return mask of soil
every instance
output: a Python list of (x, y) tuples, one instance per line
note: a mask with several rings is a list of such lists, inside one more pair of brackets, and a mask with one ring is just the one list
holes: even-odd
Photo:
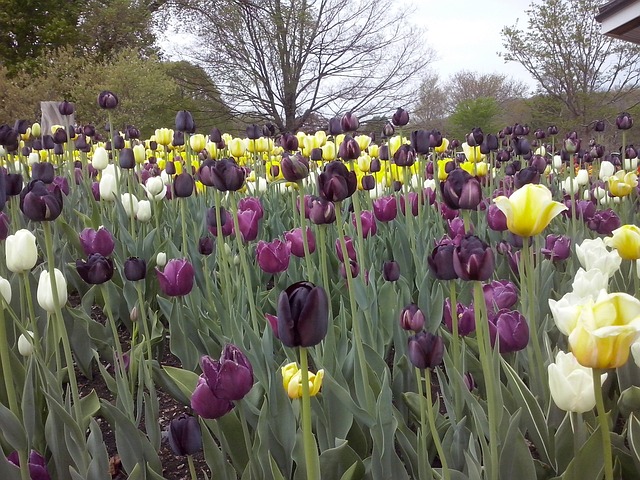
[[(159, 421), (163, 437), (161, 448), (158, 453), (163, 469), (163, 476), (169, 480), (191, 480), (187, 458), (186, 456), (176, 456), (170, 448), (166, 435), (170, 421), (183, 413), (193, 414), (191, 408), (177, 401), (158, 386), (157, 391), (159, 406)], [(95, 420), (100, 426), (107, 451), (110, 457), (109, 461), (112, 478), (116, 480), (123, 480), (128, 477), (122, 468), (117, 452), (115, 435), (109, 423), (102, 417), (98, 415)], [(101, 375), (97, 365), (94, 365), (92, 374), (93, 378), (89, 379), (76, 369), (76, 373), (81, 396), (88, 394), (94, 389), (99, 398), (111, 401), (115, 399), (109, 390)], [(171, 353), (166, 339), (167, 345), (161, 350), (163, 354), (159, 361), (161, 365), (181, 367), (180, 360)], [(206, 472), (208, 478), (212, 476), (205, 461), (203, 453), (199, 452), (193, 456), (198, 478), (205, 478), (202, 472)], [(123, 327), (119, 327), (120, 341), (124, 351), (128, 350), (130, 339), (129, 332)], [(107, 320), (99, 306), (93, 306), (91, 316), (94, 320), (104, 324)], [(80, 303), (80, 297), (75, 298), (71, 297), (71, 303)]]

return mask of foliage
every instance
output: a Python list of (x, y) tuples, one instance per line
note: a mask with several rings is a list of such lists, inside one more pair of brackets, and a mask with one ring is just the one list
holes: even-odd
[(455, 110), (449, 119), (452, 127), (452, 132), (456, 138), (462, 138), (474, 128), (479, 127), (488, 133), (495, 132), (501, 128), (501, 125), (497, 123), (496, 118), (500, 110), (498, 103), (493, 97), (479, 97), (479, 98), (464, 100), (458, 104)]

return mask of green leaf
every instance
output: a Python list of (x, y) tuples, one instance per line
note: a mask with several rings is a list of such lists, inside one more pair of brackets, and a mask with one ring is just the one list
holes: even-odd
[(631, 453), (635, 464), (640, 472), (640, 420), (636, 414), (632, 413), (629, 418), (627, 428), (628, 428), (627, 437), (628, 442)]
[(618, 405), (620, 409), (621, 414), (625, 417), (629, 417), (631, 413), (635, 413), (640, 412), (640, 387), (636, 386), (631, 386), (622, 392), (618, 401)]
[(503, 442), (503, 447), (500, 456), (500, 466), (499, 464), (500, 479), (536, 480), (536, 472), (532, 457), (523, 435), (519, 430), (519, 425), (520, 415), (522, 410), (518, 410), (511, 418), (506, 436)]
[(349, 446), (347, 441), (343, 441), (337, 447), (325, 450), (320, 456), (320, 464), (321, 478), (344, 478), (344, 475), (349, 471), (351, 472), (348, 478), (353, 479), (359, 479), (363, 477), (365, 472), (364, 465), (354, 450)]
[(604, 464), (602, 437), (599, 425), (592, 433), (590, 437), (575, 455), (562, 476), (563, 480), (572, 480), (576, 479), (583, 480), (599, 480), (603, 477)]
[(25, 430), (18, 418), (9, 408), (0, 403), (0, 429), (9, 444), (16, 450), (22, 450), (27, 448), (27, 438)]
[(100, 400), (94, 388), (89, 394), (85, 396), (80, 399), (80, 404), (83, 417), (84, 421), (90, 418), (93, 418), (100, 408)]
[(194, 372), (175, 367), (167, 366), (163, 366), (162, 368), (176, 384), (180, 390), (187, 398), (191, 397), (198, 383), (199, 375)]

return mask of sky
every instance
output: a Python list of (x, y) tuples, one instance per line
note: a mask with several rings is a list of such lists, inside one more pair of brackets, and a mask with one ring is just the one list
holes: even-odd
[(437, 52), (437, 59), (433, 66), (442, 79), (461, 70), (468, 70), (483, 73), (496, 73), (503, 74), (526, 83), (533, 90), (536, 83), (518, 62), (505, 62), (497, 53), (503, 50), (500, 32), (504, 26), (513, 26), (519, 18), (518, 26), (522, 28), (527, 26), (527, 16), (525, 12), (533, 0), (485, 0), (481, 1), (463, 0), (404, 0), (407, 5), (415, 9), (415, 13), (412, 17), (418, 26), (425, 27), (427, 44)]

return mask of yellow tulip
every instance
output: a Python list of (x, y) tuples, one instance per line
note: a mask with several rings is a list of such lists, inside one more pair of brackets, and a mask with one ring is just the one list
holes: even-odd
[(483, 177), (488, 174), (488, 164), (483, 161), (475, 163), (469, 162), (467, 161), (460, 164), (460, 168), (461, 168), (469, 173), (474, 176)]
[(447, 179), (448, 175), (446, 168), (447, 164), (453, 161), (453, 159), (451, 158), (445, 158), (437, 161), (438, 169), (438, 178), (440, 181), (444, 181)]
[(146, 158), (146, 150), (144, 146), (145, 145), (140, 144), (135, 146), (132, 148), (135, 160), (137, 164), (145, 163), (144, 162)]
[(359, 146), (361, 150), (362, 151), (366, 150), (371, 142), (371, 137), (368, 135), (358, 135), (353, 139), (355, 139)]
[(328, 161), (326, 162), (330, 161), (335, 160), (336, 156), (336, 146), (333, 142), (329, 141), (328, 140), (322, 148), (322, 154), (323, 160)]
[(402, 144), (403, 143), (402, 138), (398, 135), (397, 135), (390, 138), (388, 144), (389, 149), (389, 153), (392, 157), (398, 149)]
[(212, 159), (216, 159), (217, 157), (217, 153), (218, 151), (216, 143), (212, 142), (208, 142), (205, 147), (205, 148), (209, 154)]
[(201, 152), (205, 148), (206, 144), (206, 137), (202, 134), (194, 134), (189, 137), (189, 143), (192, 150), (197, 153)]
[(34, 137), (40, 137), (41, 133), (41, 125), (37, 122), (33, 124), (31, 128), (31, 133), (32, 133)]
[(244, 155), (246, 148), (245, 142), (239, 138), (233, 138), (228, 145), (229, 151), (233, 157), (238, 158)]
[(379, 156), (379, 146), (375, 144), (370, 144), (368, 148), (368, 152), (371, 157), (376, 158)]
[(617, 293), (609, 294), (603, 291), (595, 302), (591, 301), (581, 307), (575, 326), (569, 335), (569, 343), (572, 352), (580, 364), (587, 367), (601, 369), (617, 368), (627, 363), (631, 344), (640, 336), (640, 300), (625, 293)]
[[(292, 362), (282, 367), (281, 371), (283, 379), (283, 384), (285, 391), (287, 391), (289, 398), (294, 399), (302, 397), (302, 372), (298, 367), (296, 363)], [(315, 374), (308, 372), (309, 390), (310, 396), (315, 396), (320, 391), (324, 374), (324, 370), (320, 370)]]
[(613, 236), (605, 239), (604, 242), (608, 246), (616, 249), (620, 257), (629, 260), (636, 260), (640, 259), (640, 228), (635, 225), (627, 224), (629, 225), (624, 225), (612, 232)]
[(632, 172), (625, 173), (625, 172), (621, 170), (608, 178), (609, 190), (611, 194), (617, 197), (623, 197), (629, 195), (638, 184), (638, 178), (636, 174)]
[(543, 185), (527, 184), (514, 192), (510, 197), (500, 196), (494, 199), (495, 204), (505, 215), (507, 219), (507, 227), (511, 233), (524, 237), (534, 236), (542, 232), (555, 216), (567, 209), (565, 205), (552, 199), (552, 195), (549, 189)]
[(159, 128), (161, 129), (156, 129), (155, 133), (156, 141), (159, 145), (167, 146), (167, 145), (171, 144), (173, 137), (173, 130), (166, 128)]
[(462, 148), (467, 160), (468, 161), (474, 163), (478, 162), (484, 159), (484, 155), (480, 151), (480, 146), (473, 147), (469, 146), (466, 142), (462, 144)]
[(448, 139), (443, 137), (442, 140), (442, 142), (440, 146), (434, 148), (435, 152), (438, 153), (444, 153), (447, 149), (449, 145), (449, 141)]
[(325, 131), (320, 130), (316, 132), (314, 136), (315, 136), (318, 142), (318, 147), (322, 147), (326, 142), (327, 140), (327, 136)]
[(357, 160), (357, 165), (358, 169), (362, 172), (369, 172), (370, 169), (371, 159), (367, 154), (361, 154)]

